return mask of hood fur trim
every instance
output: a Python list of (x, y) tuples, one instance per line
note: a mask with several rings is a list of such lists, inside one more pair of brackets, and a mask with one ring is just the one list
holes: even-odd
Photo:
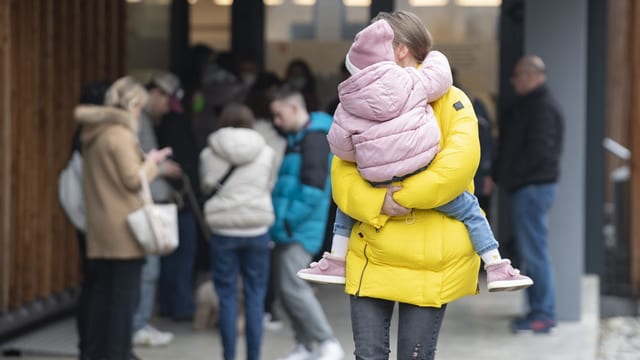
[(74, 117), (79, 124), (82, 125), (117, 124), (123, 125), (134, 131), (137, 131), (137, 123), (132, 114), (124, 110), (115, 107), (105, 106), (82, 105), (76, 107), (74, 111)]

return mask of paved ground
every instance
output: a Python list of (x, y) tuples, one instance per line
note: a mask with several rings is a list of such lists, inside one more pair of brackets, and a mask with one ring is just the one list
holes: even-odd
[[(598, 288), (597, 279), (586, 277), (583, 283), (583, 316), (581, 322), (560, 322), (550, 335), (520, 334), (515, 336), (509, 332), (508, 325), (511, 318), (520, 314), (523, 307), (522, 293), (483, 293), (477, 296), (468, 297), (451, 304), (447, 310), (439, 342), (438, 360), (494, 360), (499, 359), (522, 360), (596, 360), (599, 333)], [(136, 352), (142, 359), (167, 360), (188, 360), (221, 359), (221, 349), (218, 335), (215, 330), (196, 332), (186, 323), (177, 323), (156, 319), (153, 323), (162, 329), (173, 331), (176, 335), (175, 341), (167, 347), (151, 349), (136, 348)], [(75, 336), (72, 319), (68, 319), (38, 330), (1, 347), (31, 350), (31, 354), (21, 358), (33, 360), (47, 360), (43, 352), (62, 355), (58, 359), (73, 359)], [(349, 318), (348, 299), (338, 287), (319, 287), (318, 295), (335, 330), (347, 353), (346, 359), (351, 359), (353, 350)], [(293, 346), (293, 339), (290, 330), (286, 328), (277, 332), (266, 332), (263, 347), (263, 359), (271, 360), (287, 353)], [(620, 357), (599, 357), (603, 359), (639, 360), (640, 354), (636, 352)], [(238, 350), (238, 359), (244, 359), (243, 339), (240, 338)], [(392, 345), (391, 359), (395, 359), (395, 350)]]

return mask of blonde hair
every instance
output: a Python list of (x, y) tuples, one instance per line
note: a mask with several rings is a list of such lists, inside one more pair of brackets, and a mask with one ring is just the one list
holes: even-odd
[(416, 14), (406, 11), (396, 11), (392, 13), (381, 12), (370, 21), (373, 22), (380, 20), (384, 20), (388, 22), (394, 33), (394, 45), (402, 44), (406, 46), (411, 54), (419, 63), (423, 62), (433, 45), (433, 41), (431, 35), (420, 18)]
[(138, 104), (143, 106), (147, 103), (149, 96), (147, 90), (139, 83), (130, 76), (126, 76), (115, 81), (107, 91), (105, 95), (105, 105), (118, 107), (128, 111), (135, 105)]

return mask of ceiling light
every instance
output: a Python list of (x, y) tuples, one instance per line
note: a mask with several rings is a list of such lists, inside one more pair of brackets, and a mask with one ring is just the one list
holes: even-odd
[(294, 4), (304, 6), (311, 6), (315, 5), (316, 1), (314, 0), (293, 0)]
[(283, 4), (283, 0), (263, 0), (263, 3), (267, 6), (274, 6), (281, 5)]
[(188, 0), (188, 2), (190, 5), (194, 5), (197, 4), (198, 0)]
[(412, 6), (417, 7), (440, 6), (444, 6), (447, 5), (449, 0), (409, 0), (409, 4)]
[(460, 6), (471, 7), (498, 7), (502, 4), (502, 0), (456, 0), (456, 5)]
[(142, 2), (142, 0), (126, 0), (127, 3), (138, 3)]
[(343, 0), (343, 4), (348, 7), (367, 7), (371, 5), (371, 0)]
[(229, 6), (233, 4), (233, 0), (212, 0), (215, 5), (222, 6)]

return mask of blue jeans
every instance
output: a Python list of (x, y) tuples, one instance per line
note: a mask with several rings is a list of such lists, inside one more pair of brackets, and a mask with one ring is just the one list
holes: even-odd
[(188, 209), (184, 209), (178, 213), (179, 245), (175, 251), (168, 255), (161, 258), (160, 275), (158, 283), (158, 297), (159, 313), (163, 316), (171, 317), (176, 320), (187, 319), (193, 315), (194, 309), (193, 289), (195, 260), (198, 240), (198, 236), (194, 214)]
[(246, 324), (245, 331), (247, 359), (252, 360), (260, 358), (261, 345), (263, 333), (264, 300), (269, 277), (270, 257), (270, 236), (266, 233), (260, 236), (250, 237), (243, 237), (212, 235), (211, 240), (211, 264), (213, 279), (216, 291), (220, 300), (219, 319), (218, 323), (222, 340), (224, 360), (230, 360), (235, 359), (236, 349), (238, 306), (238, 275), (242, 275), (242, 286)]
[(147, 255), (146, 260), (142, 268), (140, 295), (140, 301), (133, 319), (133, 329), (134, 333), (147, 325), (152, 315), (154, 305), (156, 286), (160, 270), (160, 263), (159, 256), (155, 255)]
[[(355, 360), (388, 360), (390, 351), (390, 326), (395, 302), (381, 299), (351, 296), (350, 300), (352, 329), (355, 346)], [(427, 307), (421, 307), (403, 303), (399, 303), (399, 312), (397, 344), (397, 359), (431, 360), (435, 358), (436, 347), (439, 333), (446, 308), (445, 304), (441, 308)]]
[[(482, 254), (490, 250), (497, 249), (498, 245), (490, 226), (486, 218), (482, 212), (476, 197), (466, 191), (448, 203), (434, 209), (446, 215), (454, 218), (464, 223), (469, 233), (474, 248), (478, 254)], [(338, 235), (349, 237), (355, 221), (339, 209), (336, 211), (336, 219), (334, 225), (334, 233)]]
[(530, 185), (519, 189), (509, 194), (513, 231), (514, 229), (516, 248), (521, 258), (522, 267), (526, 269), (526, 273), (535, 281), (534, 285), (526, 289), (530, 312), (529, 316), (535, 319), (555, 319), (555, 288), (552, 264), (548, 248), (548, 212), (556, 195), (557, 183), (552, 184)]

